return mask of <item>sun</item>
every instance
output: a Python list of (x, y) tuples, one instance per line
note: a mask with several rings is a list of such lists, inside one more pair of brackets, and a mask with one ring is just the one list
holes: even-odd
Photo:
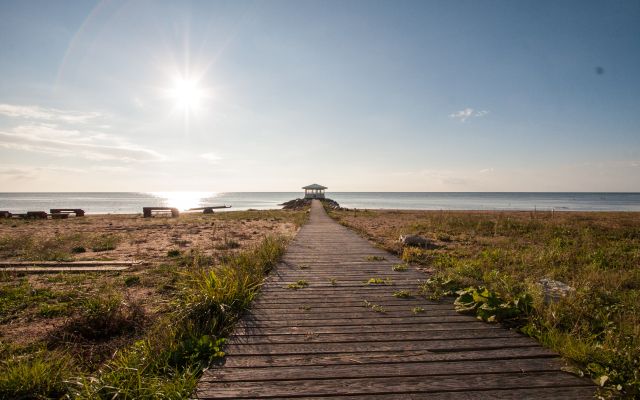
[(176, 84), (172, 92), (173, 97), (175, 97), (179, 105), (185, 108), (189, 108), (197, 106), (199, 101), (202, 96), (202, 91), (198, 89), (195, 81), (179, 80)]

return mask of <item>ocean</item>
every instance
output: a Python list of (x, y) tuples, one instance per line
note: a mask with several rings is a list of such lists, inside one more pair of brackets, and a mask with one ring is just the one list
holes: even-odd
[[(459, 192), (453, 193), (418, 192), (327, 192), (326, 197), (335, 200), (343, 207), (365, 209), (409, 209), (432, 210), (535, 210), (582, 211), (640, 211), (640, 193), (524, 193), (520, 192), (500, 193)], [(303, 192), (161, 192), (147, 193), (125, 192), (101, 192), (83, 193), (57, 192), (55, 193), (0, 193), (0, 210), (15, 213), (30, 211), (47, 211), (52, 208), (80, 208), (91, 214), (126, 214), (141, 213), (144, 206), (166, 206), (177, 207), (181, 210), (205, 206), (233, 206), (228, 210), (267, 209), (278, 209), (280, 204), (286, 201), (303, 197)]]

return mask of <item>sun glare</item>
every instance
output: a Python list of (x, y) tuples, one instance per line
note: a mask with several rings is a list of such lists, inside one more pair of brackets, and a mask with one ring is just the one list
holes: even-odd
[(162, 200), (163, 206), (171, 207), (175, 207), (182, 211), (186, 210), (190, 208), (203, 207), (203, 200), (211, 197), (216, 194), (212, 192), (154, 192), (153, 194), (158, 198)]
[(197, 106), (199, 101), (202, 96), (202, 91), (198, 89), (194, 81), (186, 81), (182, 80), (177, 82), (172, 94), (177, 99), (178, 105), (187, 108)]

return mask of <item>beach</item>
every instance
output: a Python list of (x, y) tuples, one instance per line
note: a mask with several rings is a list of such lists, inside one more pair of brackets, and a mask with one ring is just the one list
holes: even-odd
[[(233, 290), (239, 279), (255, 282), (235, 295), (254, 292), (264, 278), (263, 272), (247, 272), (252, 278), (240, 278), (237, 271), (259, 262), (268, 254), (281, 254), (308, 214), (308, 206), (298, 211), (282, 210), (228, 211), (211, 214), (183, 213), (176, 219), (165, 213), (147, 219), (138, 214), (94, 215), (58, 220), (32, 220), (0, 219), (0, 262), (77, 261), (123, 261), (139, 263), (124, 271), (69, 273), (45, 273), (3, 272), (1, 288), (3, 301), (0, 325), (0, 341), (14, 355), (45, 345), (69, 363), (65, 379), (81, 370), (96, 371), (109, 364), (115, 355), (143, 339), (160, 340), (156, 328), (174, 320), (191, 294), (205, 290)], [(529, 324), (518, 329), (583, 367), (588, 359), (619, 371), (621, 383), (627, 378), (623, 369), (637, 361), (615, 361), (609, 354), (622, 348), (637, 349), (640, 266), (640, 213), (634, 212), (394, 210), (367, 209), (331, 210), (327, 207), (330, 216), (380, 249), (390, 252), (424, 273), (433, 300), (467, 287), (488, 287), (508, 301), (530, 293), (536, 302)], [(562, 282), (573, 288), (579, 301), (564, 299), (554, 304), (545, 303), (536, 283), (544, 278)], [(214, 329), (218, 338), (229, 334), (233, 322), (241, 314), (242, 307), (232, 313), (223, 313), (225, 322)], [(428, 241), (424, 246), (404, 246), (397, 238), (405, 234), (418, 235)], [(614, 330), (594, 340), (604, 332), (600, 326), (615, 326)], [(215, 278), (210, 289), (198, 285)], [(598, 311), (603, 307), (612, 307), (607, 315)], [(268, 256), (270, 266), (279, 256)]]

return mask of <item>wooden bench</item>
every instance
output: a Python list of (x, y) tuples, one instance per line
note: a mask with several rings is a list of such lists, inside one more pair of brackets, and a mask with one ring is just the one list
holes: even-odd
[(53, 213), (52, 211), (51, 215), (52, 219), (68, 219), (69, 213)]
[(213, 206), (209, 207), (191, 208), (185, 211), (197, 211), (202, 210), (203, 212), (203, 214), (210, 214), (214, 213), (213, 209), (231, 208), (231, 206)]
[(73, 209), (68, 208), (64, 209), (50, 209), (50, 213), (52, 214), (67, 213), (74, 213), (76, 217), (81, 217), (85, 215), (85, 211), (81, 209)]
[(179, 217), (179, 211), (177, 208), (171, 207), (143, 207), (143, 217), (147, 218), (148, 217), (152, 217), (152, 212), (155, 211), (165, 212), (170, 211), (172, 215), (172, 217)]
[(25, 218), (31, 219), (29, 218), (40, 219), (46, 219), (48, 218), (48, 214), (44, 211), (28, 211)]

